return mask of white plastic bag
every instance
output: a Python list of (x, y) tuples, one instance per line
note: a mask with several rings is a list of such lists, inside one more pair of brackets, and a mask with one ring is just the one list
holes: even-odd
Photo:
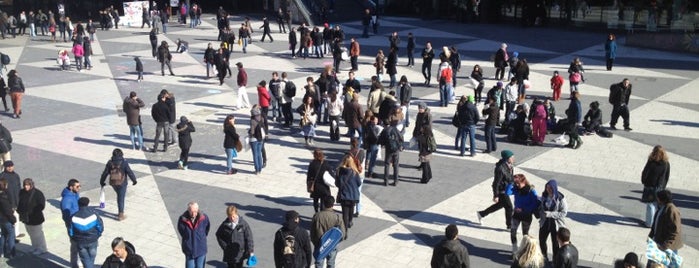
[(377, 150), (377, 160), (381, 160), (382, 159), (381, 148), (383, 147), (379, 146)]
[(417, 141), (416, 141), (415, 137), (412, 137), (409, 142), (409, 148), (413, 148), (417, 145)]
[(567, 135), (565, 134), (561, 134), (561, 135), (554, 139), (553, 141), (558, 145), (567, 145), (569, 141)]
[(100, 208), (104, 209), (106, 205), (105, 202), (105, 192), (104, 187), (101, 187), (99, 198), (100, 206)]
[(323, 180), (326, 185), (332, 188), (334, 188), (336, 187), (335, 183), (335, 179), (328, 171), (324, 171), (323, 176)]
[(476, 79), (472, 78), (469, 78), (470, 85), (474, 88), (478, 88), (477, 87), (479, 83)]
[(250, 143), (251, 141), (250, 136), (246, 136), (243, 144), (244, 150), (245, 151), (251, 150), (250, 149)]

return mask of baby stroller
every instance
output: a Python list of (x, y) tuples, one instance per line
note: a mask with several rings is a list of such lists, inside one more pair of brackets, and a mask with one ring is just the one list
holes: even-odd
[(67, 50), (61, 50), (58, 52), (57, 63), (62, 71), (65, 70), (70, 70), (71, 61)]

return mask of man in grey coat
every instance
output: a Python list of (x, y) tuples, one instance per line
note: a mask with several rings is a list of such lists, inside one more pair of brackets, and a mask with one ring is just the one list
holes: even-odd
[[(127, 124), (129, 127), (130, 134), (130, 138), (132, 143), (132, 149), (137, 150), (143, 150), (144, 147), (143, 142), (143, 134), (140, 117), (140, 108), (145, 106), (144, 102), (138, 97), (136, 92), (132, 91), (129, 96), (124, 99), (123, 106), (124, 113), (126, 114)], [(136, 138), (138, 138), (138, 143), (136, 143)]]

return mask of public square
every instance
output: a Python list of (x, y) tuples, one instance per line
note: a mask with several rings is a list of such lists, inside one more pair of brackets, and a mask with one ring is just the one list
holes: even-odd
[[(121, 148), (137, 177), (138, 185), (128, 187), (125, 221), (117, 221), (115, 192), (108, 188), (106, 209), (98, 209), (106, 227), (98, 245), (98, 265), (111, 253), (110, 242), (119, 235), (134, 244), (137, 253), (144, 257), (149, 267), (183, 267), (184, 261), (176, 228), (177, 219), (193, 199), (210, 218), (212, 229), (208, 237), (207, 267), (226, 267), (214, 235), (228, 204), (235, 204), (252, 227), (258, 267), (274, 267), (272, 241), (288, 209), (300, 212), (303, 226), (307, 228), (313, 215), (312, 201), (306, 191), (306, 168), (313, 157), (297, 127), (282, 130), (275, 124), (270, 126), (270, 139), (266, 146), (268, 162), (261, 174), (255, 175), (250, 151), (240, 153), (234, 164), (239, 174), (226, 176), (222, 124), (227, 114), (235, 113), (238, 133), (247, 132), (250, 110), (234, 110), (236, 98), (235, 62), (242, 62), (248, 73), (248, 92), (252, 103), (258, 103), (254, 84), (271, 78), (272, 71), (287, 72), (301, 92), (307, 76), (317, 78), (325, 65), (332, 64), (331, 54), (323, 58), (291, 59), (286, 34), (278, 33), (276, 23), (272, 23), (274, 42), (261, 42), (261, 20), (253, 20), (253, 42), (244, 54), (236, 44), (230, 61), (233, 74), (221, 87), (215, 77), (207, 79), (203, 55), (208, 42), (218, 47), (215, 14), (206, 14), (200, 27), (192, 29), (173, 22), (157, 41), (167, 40), (173, 50), (178, 37), (190, 43), (189, 53), (173, 53), (173, 75), (160, 76), (160, 64), (151, 55), (147, 29), (122, 27), (117, 30), (97, 31), (91, 71), (60, 71), (55, 59), (60, 49), (70, 50), (71, 42), (50, 42), (48, 36), (11, 38), (0, 41), (0, 52), (10, 55), (13, 61), (6, 70), (17, 69), (26, 87), (21, 119), (13, 119), (10, 112), (0, 116), (14, 138), (12, 156), (17, 172), (23, 178), (32, 178), (47, 197), (45, 230), (49, 253), (38, 257), (25, 254), (30, 238), (22, 237), (17, 257), (6, 262), (9, 267), (68, 267), (69, 243), (60, 210), (60, 193), (70, 177), (82, 181), (81, 196), (90, 197), (92, 206), (98, 206), (100, 176), (114, 148)], [(382, 179), (364, 179), (361, 214), (349, 232), (349, 238), (338, 246), (337, 267), (429, 267), (433, 245), (443, 238), (445, 226), (454, 223), (459, 227), (459, 238), (467, 243), (472, 267), (509, 267), (511, 260), (510, 234), (499, 211), (478, 222), (476, 212), (490, 205), (493, 168), (500, 153), (484, 154), (482, 122), (478, 126), (477, 156), (461, 158), (453, 146), (456, 129), (450, 124), (456, 105), (440, 108), (438, 87), (422, 87), (420, 51), (429, 40), (438, 54), (442, 46), (457, 46), (462, 59), (455, 96), (474, 94), (466, 79), (476, 63), (483, 67), (487, 91), (496, 83), (491, 57), (503, 42), (529, 62), (531, 83), (527, 103), (534, 96), (551, 96), (549, 80), (554, 70), (565, 73), (571, 60), (578, 55), (584, 61), (586, 82), (580, 86), (583, 113), (591, 101), (600, 101), (605, 127), (610, 120), (611, 106), (607, 100), (610, 84), (629, 78), (634, 87), (630, 104), (632, 131), (613, 131), (615, 137), (583, 136), (584, 145), (576, 151), (551, 142), (558, 134), (549, 134), (543, 147), (507, 143), (502, 135), (498, 135), (498, 150), (509, 149), (515, 154), (515, 173), (524, 173), (540, 193), (547, 180), (556, 178), (569, 206), (567, 223), (580, 254), (581, 267), (611, 267), (614, 260), (631, 251), (644, 256), (649, 229), (642, 225), (646, 205), (639, 202), (642, 190), (641, 171), (654, 145), (661, 144), (667, 149), (672, 169), (668, 186), (682, 214), (684, 247), (678, 251), (685, 261), (683, 267), (699, 267), (699, 187), (696, 182), (699, 166), (699, 55), (626, 47), (620, 34), (618, 54), (613, 72), (604, 69), (604, 32), (479, 24), (458, 24), (447, 21), (425, 21), (411, 18), (385, 17), (377, 35), (361, 39), (361, 21), (340, 24), (348, 39), (355, 36), (362, 46), (358, 76), (362, 83), (360, 104), (365, 104), (376, 51), (389, 49), (388, 35), (395, 31), (401, 36), (398, 76), (406, 75), (413, 86), (411, 122), (417, 113), (417, 102), (424, 101), (430, 107), (438, 149), (432, 161), (433, 179), (429, 184), (419, 184), (418, 155), (413, 147), (401, 153), (400, 184), (384, 187)], [(132, 90), (147, 103), (141, 111), (146, 146), (152, 147), (155, 127), (149, 110), (162, 88), (174, 93), (177, 103), (177, 117), (185, 115), (196, 125), (188, 170), (177, 170), (179, 148), (171, 145), (167, 152), (132, 151), (122, 103)], [(349, 147), (349, 139), (330, 142), (327, 126), (318, 126), (316, 144), (335, 163)], [(406, 67), (405, 45), (409, 31), (417, 37), (416, 67)], [(564, 117), (569, 95), (566, 81), (561, 100), (554, 103), (559, 117)], [(144, 82), (137, 82), (133, 56), (141, 56), (145, 69)], [(338, 79), (345, 83), (350, 62), (342, 62)], [(233, 16), (231, 26), (236, 30), (243, 19)], [(530, 234), (538, 236), (538, 223), (533, 223)], [(383, 173), (383, 163), (377, 165), (377, 173)]]

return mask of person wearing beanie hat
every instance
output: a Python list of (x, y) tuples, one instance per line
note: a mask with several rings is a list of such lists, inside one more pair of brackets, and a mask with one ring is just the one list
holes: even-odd
[(493, 200), (494, 204), (482, 211), (477, 211), (477, 216), (479, 224), (482, 224), (482, 218), (502, 208), (505, 208), (505, 221), (507, 230), (511, 229), (513, 206), (507, 192), (507, 188), (511, 187), (514, 180), (513, 168), (513, 164), (515, 160), (513, 152), (509, 150), (503, 150), (501, 153), (502, 158), (497, 162), (494, 171), (494, 180), (492, 185), (493, 195)]
[(188, 165), (188, 157), (190, 149), (192, 142), (191, 133), (195, 132), (195, 128), (192, 122), (185, 116), (181, 116), (180, 123), (176, 126), (176, 130), (178, 133), (178, 144), (181, 151), (179, 158), (178, 164), (178, 168), (186, 170)]
[(266, 129), (264, 120), (263, 120), (259, 106), (254, 105), (251, 110), (250, 129), (248, 130), (248, 134), (250, 137), (250, 145), (252, 150), (254, 166), (256, 175), (259, 175), (263, 167), (262, 146), (267, 134), (265, 130)]
[[(307, 230), (300, 226), (300, 222), (299, 213), (293, 210), (285, 212), (285, 221), (275, 234), (274, 244), (274, 257), (275, 267), (310, 267), (312, 260), (312, 252), (313, 248), (311, 247), (310, 236)], [(288, 244), (289, 241), (293, 241), (293, 244)], [(287, 252), (287, 250), (293, 250), (293, 252)]]
[(520, 60), (518, 59), (519, 53), (517, 52), (513, 52), (511, 57), (508, 60), (509, 69), (508, 74), (508, 80), (509, 80), (514, 76), (516, 75), (517, 70), (517, 66)]

